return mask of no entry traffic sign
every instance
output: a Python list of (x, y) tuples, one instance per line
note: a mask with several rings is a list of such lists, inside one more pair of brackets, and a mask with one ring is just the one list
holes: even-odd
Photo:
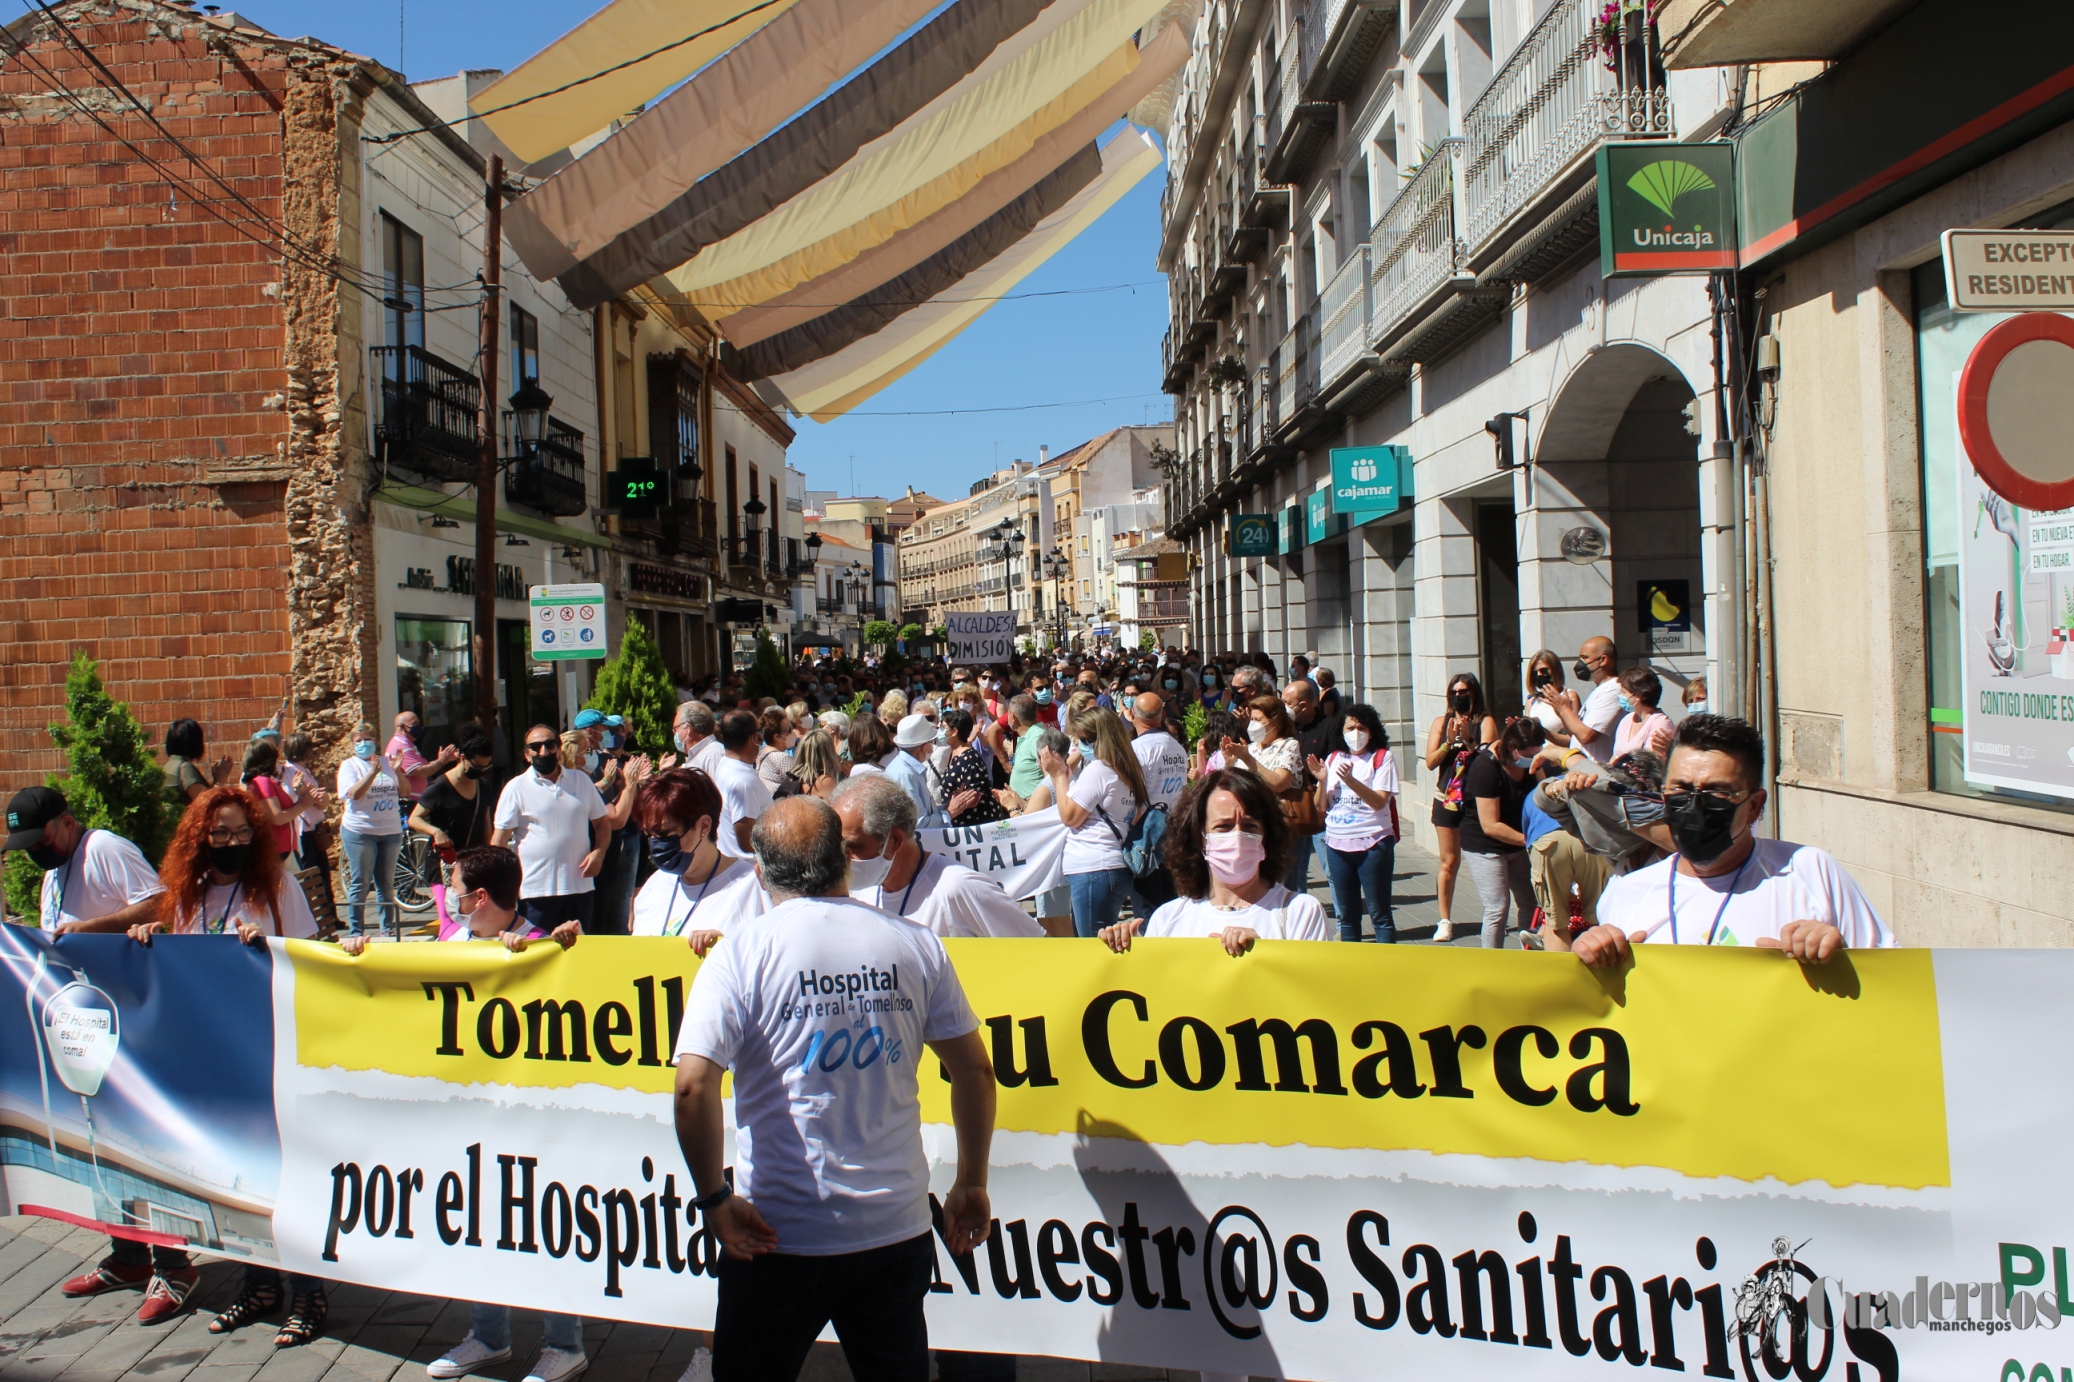
[(2074, 506), (2074, 449), (2066, 445), (2062, 401), (2074, 391), (2074, 319), (2054, 312), (2027, 312), (1997, 324), (1978, 341), (1961, 372), (1958, 395), (1959, 429), (1963, 445), (1976, 472), (1991, 489), (2013, 503), (2032, 510), (2051, 511)]

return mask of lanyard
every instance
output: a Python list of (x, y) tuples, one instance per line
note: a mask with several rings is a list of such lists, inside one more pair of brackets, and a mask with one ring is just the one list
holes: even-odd
[(221, 934), (226, 930), (229, 917), (236, 906), (238, 897), (242, 887), (242, 878), (232, 888), (230, 896), (222, 915), (213, 926), (209, 924), (206, 913), (206, 901), (204, 902), (203, 925), (206, 934)]
[[(918, 861), (915, 873), (903, 894), (902, 901), (896, 913), (897, 916), (905, 917), (910, 898), (924, 871), (929, 855), (925, 848)], [(880, 894), (883, 902), (883, 887)]]
[(85, 850), (89, 838), (93, 832), (89, 829), (83, 831), (75, 847), (58, 876), (51, 919), (52, 930), (62, 921), (65, 894), (68, 888), (70, 872), (73, 864)]
[(677, 936), (692, 918), (706, 891), (726, 856), (718, 850), (716, 842), (716, 858), (683, 920), (672, 927), (671, 922), (676, 896), (681, 896), (683, 885), (681, 881), (666, 910), (666, 921), (662, 934), (667, 937)]
[[(1757, 853), (1754, 839), (1750, 853), (1738, 869), (1709, 929), (1704, 945), (1712, 946), (1726, 910), (1744, 873)], [(1667, 903), (1674, 944), (1679, 943), (1677, 918), (1675, 908), (1675, 880), (1677, 876), (1679, 856), (1673, 855), (1667, 889)]]

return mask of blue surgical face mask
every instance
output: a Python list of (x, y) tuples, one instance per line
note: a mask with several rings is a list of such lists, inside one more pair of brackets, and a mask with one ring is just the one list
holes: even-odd
[(1631, 712), (1634, 708), (1634, 703), (1630, 697), (1625, 694), (1621, 694), (1618, 698), (1619, 708), (1624, 712)]
[(585, 768), (587, 772), (595, 772), (600, 764), (600, 754), (594, 751), (585, 753)]
[(1534, 758), (1530, 755), (1516, 755), (1514, 759), (1514, 765), (1523, 770), (1531, 768)]
[(1687, 715), (1695, 715), (1708, 713), (1706, 700), (1702, 699), (1692, 703), (1686, 707)]
[(1049, 689), (1042, 688), (1033, 693), (1033, 700), (1040, 706), (1051, 704), (1052, 694)]
[(371, 759), (375, 754), (376, 746), (372, 740), (358, 740), (354, 745), (354, 752), (357, 757), (364, 760)]

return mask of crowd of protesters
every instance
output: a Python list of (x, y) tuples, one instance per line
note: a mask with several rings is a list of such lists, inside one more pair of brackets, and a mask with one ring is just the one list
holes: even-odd
[[(983, 1233), (992, 1083), (966, 1088), (987, 1059), (939, 942), (952, 937), (1095, 936), (1120, 953), (1140, 938), (1198, 938), (1243, 958), (1261, 941), (1398, 941), (1392, 890), (1405, 778), (1378, 710), (1343, 696), (1330, 670), (1294, 657), (1282, 677), (1265, 656), (1163, 651), (963, 667), (930, 660), (802, 659), (786, 696), (753, 696), (740, 676), (679, 681), (670, 745), (634, 745), (620, 716), (596, 708), (519, 731), (520, 762), (498, 774), (500, 731), (465, 724), (429, 759), (417, 715), (399, 714), (386, 744), (362, 722), (328, 789), (311, 763), (311, 741), (274, 720), (250, 736), (239, 767), (209, 752), (197, 721), (177, 720), (166, 733), (165, 801), (178, 826), (158, 868), (119, 834), (82, 827), (57, 789), (32, 786), (9, 802), (6, 844), (44, 869), (39, 922), (50, 933), (233, 934), (252, 944), (328, 935), (354, 958), (403, 931), (395, 892), (399, 849), (414, 832), (433, 849), (438, 939), (574, 945), (584, 933), (680, 938), (703, 960), (679, 1044), (679, 1129), (708, 1220), (728, 1250), (714, 1354), (700, 1353), (688, 1378), (753, 1348), (802, 1354), (823, 1325), (915, 1364), (929, 1228), (899, 1131), (843, 1129), (883, 1161), (869, 1175), (905, 1187), (898, 1212), (847, 1238), (755, 1208), (756, 1191), (797, 1173), (782, 1165), (718, 1175), (718, 1073), (732, 1068), (744, 1124), (795, 1117), (744, 1058), (743, 1032), (774, 1021), (752, 979), (755, 964), (833, 968), (898, 958), (933, 986), (911, 1036), (938, 1051), (955, 1086), (961, 1177), (944, 1209), (959, 1240)], [(1466, 873), (1482, 902), (1481, 943), (1570, 952), (1588, 966), (1619, 966), (1639, 943), (1766, 945), (1815, 963), (1843, 948), (1895, 943), (1851, 878), (1823, 851), (1764, 837), (1764, 743), (1749, 723), (1708, 713), (1704, 682), (1685, 686), (1679, 720), (1662, 710), (1663, 681), (1593, 637), (1568, 668), (1548, 649), (1526, 661), (1524, 714), (1500, 720), (1474, 674), (1452, 675), (1423, 752), (1439, 859), (1439, 942), (1452, 940), (1455, 884)], [(1025, 900), (924, 844), (928, 828), (977, 825), (1049, 811), (1067, 833), (1058, 883)], [(68, 1296), (142, 1287), (142, 1323), (177, 1315), (198, 1278), (185, 1252), (116, 1239), (104, 1261), (62, 1287)], [(325, 1283), (254, 1266), (213, 1332), (283, 1313), (274, 1342), (291, 1347), (322, 1333)], [(450, 1380), (511, 1358), (510, 1310), (478, 1304), (466, 1339), (426, 1370)], [(527, 1382), (567, 1382), (586, 1368), (580, 1319), (552, 1315)], [(939, 1353), (944, 1378), (1013, 1379), (1013, 1358)], [(783, 1251), (804, 1243), (827, 1259), (809, 1280)], [(346, 871), (343, 925), (334, 924), (332, 848)], [(1330, 915), (1311, 889), (1316, 862), (1330, 891)], [(843, 1292), (869, 1294), (872, 1306), (844, 1315)]]

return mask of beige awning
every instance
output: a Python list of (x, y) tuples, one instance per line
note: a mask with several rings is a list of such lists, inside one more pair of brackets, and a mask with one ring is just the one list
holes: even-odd
[[(785, 12), (796, 0), (773, 0), (738, 19), (754, 0), (615, 0), (538, 54), (475, 95), (470, 105), (478, 113), (531, 97), (541, 97), (508, 110), (478, 117), (521, 158), (535, 162), (605, 128), (611, 121), (686, 78)], [(717, 25), (714, 31), (627, 67), (550, 96), (541, 95)]]
[(904, 315), (887, 328), (811, 365), (774, 377), (773, 382), (798, 410), (824, 423), (853, 408), (925, 361), (1117, 202), (1128, 191), (1163, 162), (1151, 137), (1133, 129), (1117, 136), (1102, 150), (1103, 172), (1094, 182), (1007, 252), (947, 290), (929, 304)]
[[(875, 244), (927, 217), (1027, 151), (1038, 137), (1066, 121), (1135, 68), (1138, 56), (1130, 34), (1159, 10), (1162, 0), (1092, 0), (1080, 11), (976, 87), (918, 119), (776, 211), (704, 251), (668, 276), (676, 288), (694, 302), (711, 296), (702, 290), (755, 273), (898, 204), (920, 189), (937, 182), (936, 200), (912, 204), (868, 241)], [(752, 301), (765, 300), (833, 267), (836, 260), (761, 286)], [(1058, 109), (1060, 99), (1084, 81), (1092, 85), (1067, 109)], [(1049, 115), (1042, 128), (1029, 128), (1028, 121)], [(869, 246), (853, 245), (844, 259)]]
[(760, 141), (930, 13), (937, 0), (801, 0), (587, 153), (509, 206), (505, 231), (533, 274), (542, 281), (555, 278), (635, 224), (656, 213), (688, 187)]
[(1038, 138), (1025, 155), (981, 180), (970, 192), (916, 224), (866, 249), (833, 269), (759, 305), (745, 308), (715, 322), (736, 346), (747, 347), (820, 316), (835, 306), (862, 296), (914, 268), (1016, 200), (1099, 135), (1186, 63), (1191, 48), (1180, 25), (1168, 25), (1141, 54), (1137, 69), (1072, 118)]

